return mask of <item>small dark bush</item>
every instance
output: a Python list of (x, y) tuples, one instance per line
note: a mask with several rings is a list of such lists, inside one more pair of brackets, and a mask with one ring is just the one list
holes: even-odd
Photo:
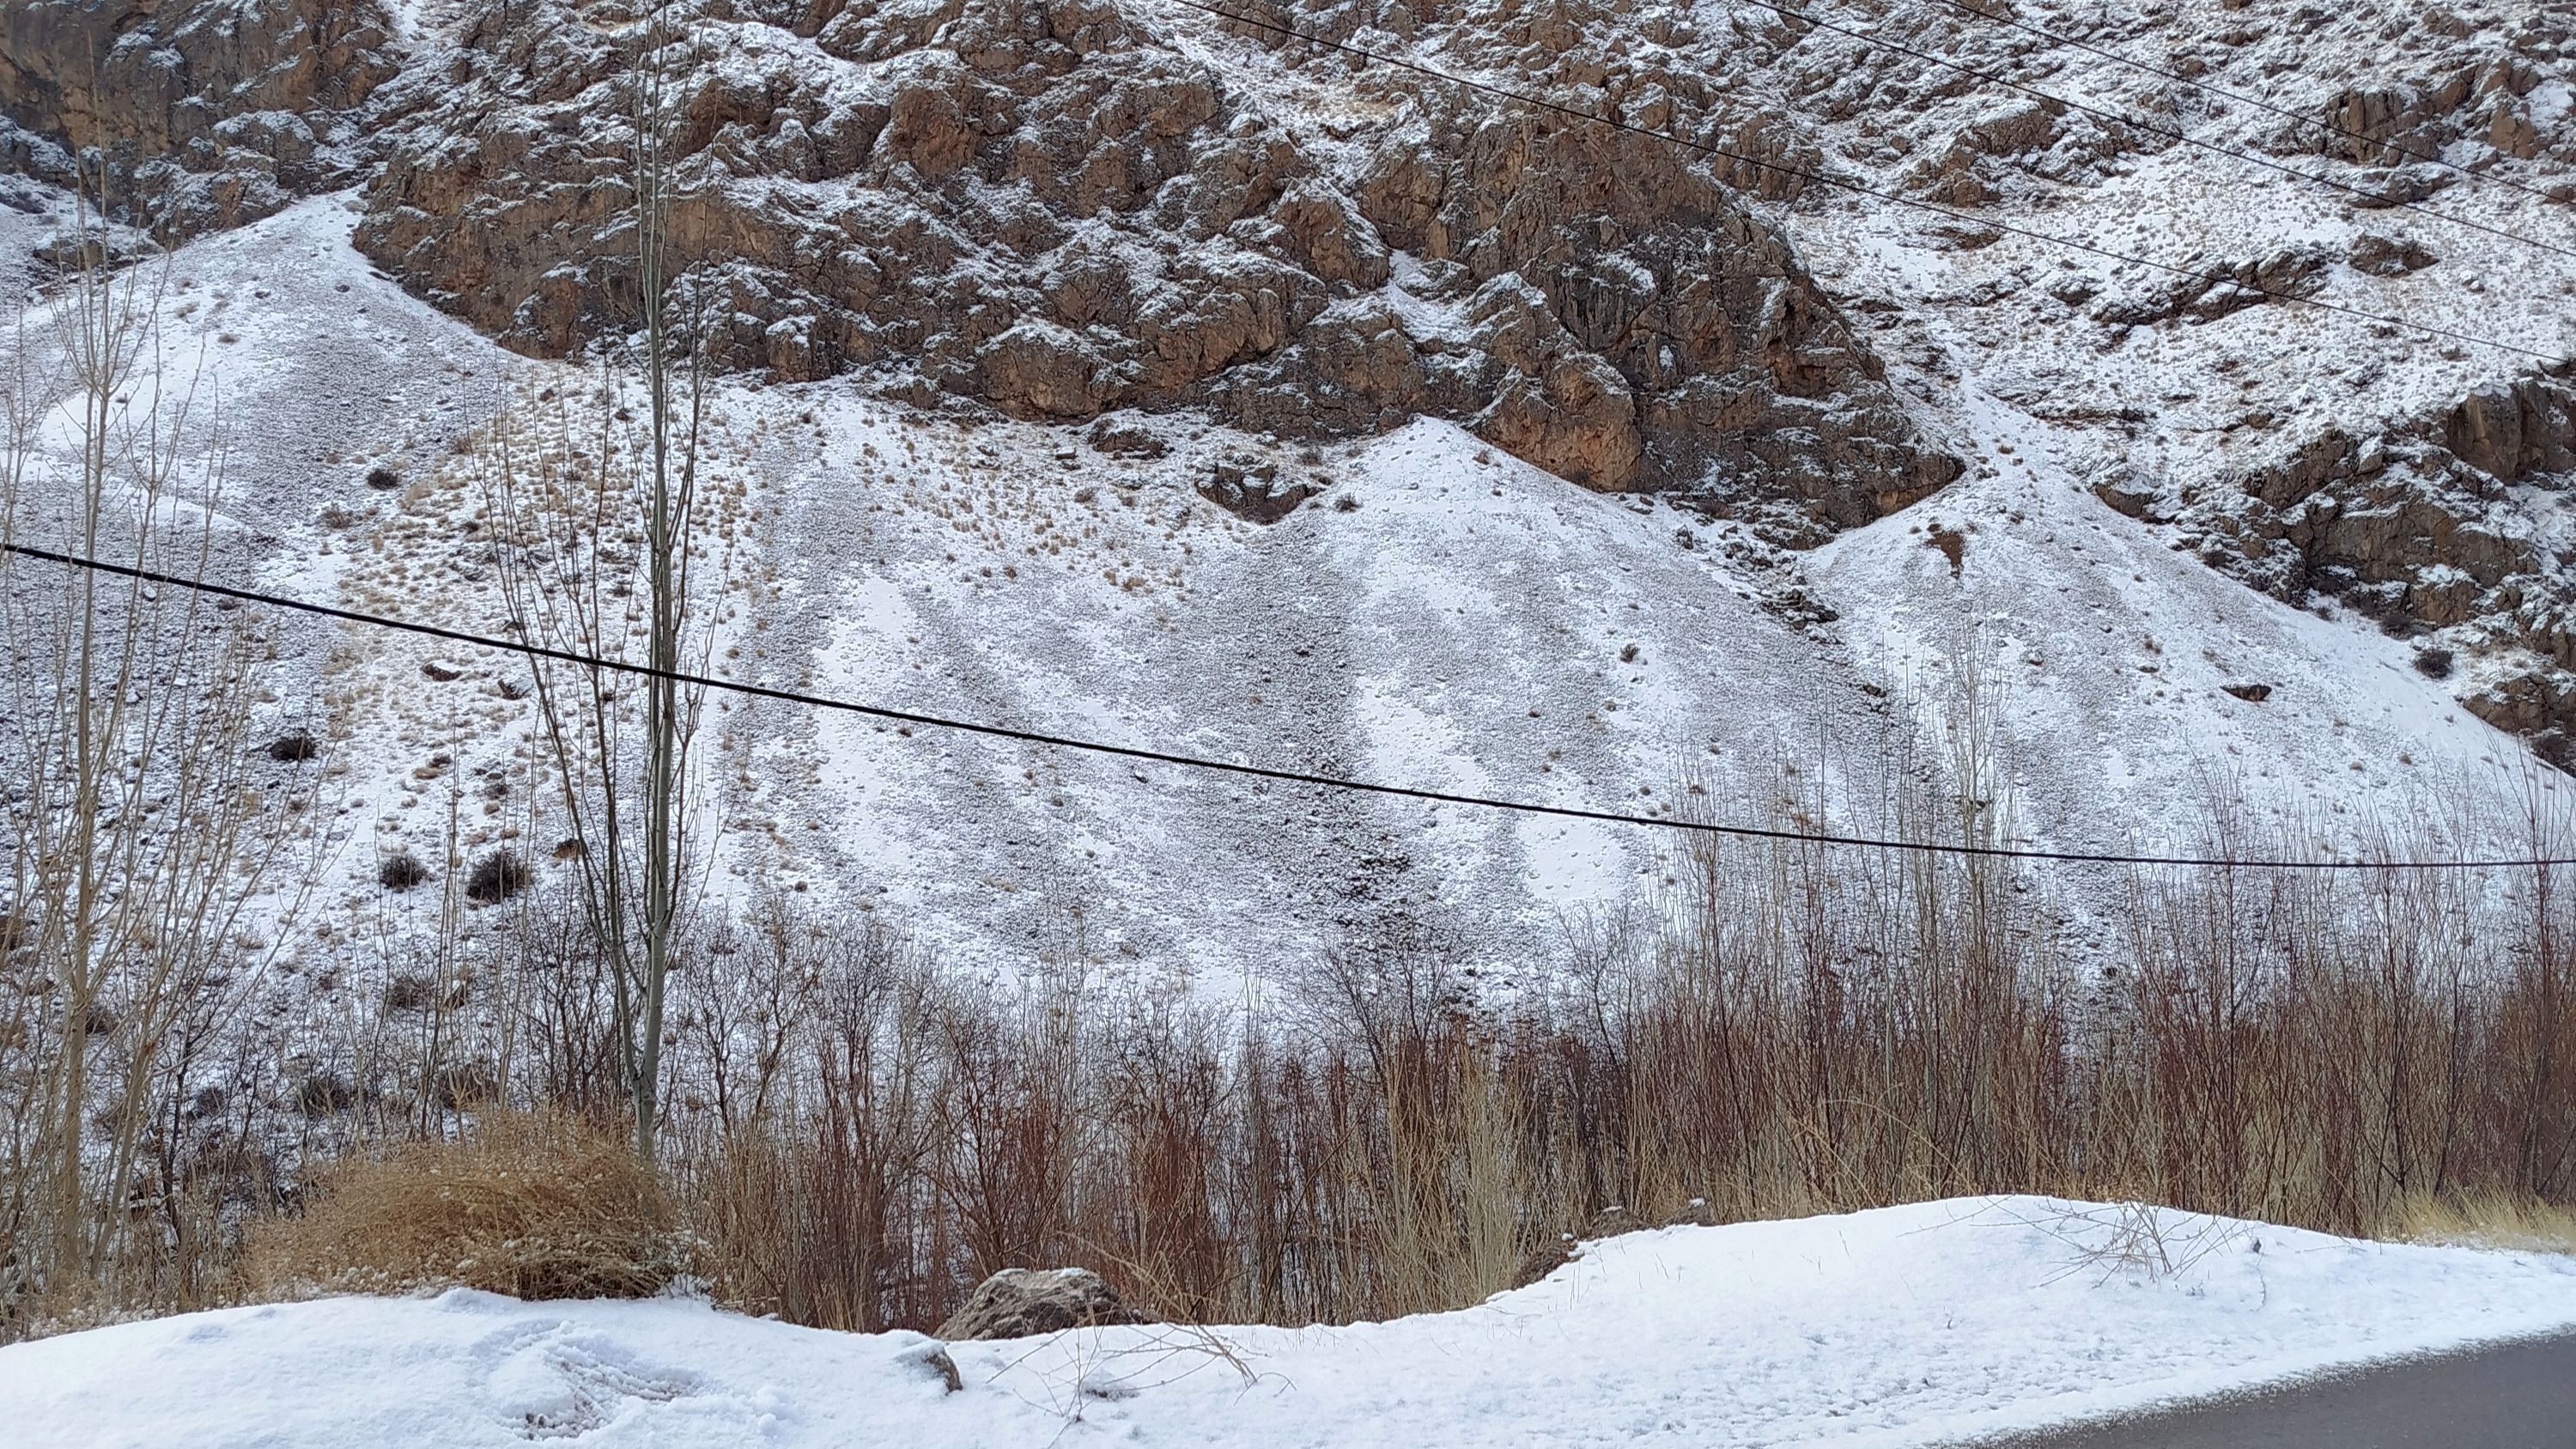
[(394, 977), (387, 987), (385, 998), (385, 1006), (392, 1011), (418, 1011), (427, 1009), (432, 1003), (433, 995), (432, 982), (426, 977), (413, 974), (402, 974)]
[(413, 855), (406, 852), (387, 857), (380, 866), (378, 877), (380, 885), (395, 890), (407, 890), (428, 881), (430, 873), (426, 866)]
[(389, 490), (400, 486), (400, 478), (392, 469), (380, 466), (372, 469), (364, 476), (368, 486), (382, 490)]
[(471, 1062), (442, 1067), (434, 1075), (432, 1081), (433, 1096), (440, 1107), (449, 1110), (470, 1109), (499, 1099), (499, 1087), (493, 1068), (487, 1063)]
[(330, 1071), (318, 1071), (304, 1078), (297, 1088), (297, 1106), (307, 1118), (318, 1118), (358, 1105), (359, 1094), (342, 1075)]
[(2435, 647), (2423, 649), (2417, 653), (2414, 660), (2415, 667), (2426, 677), (2439, 680), (2449, 677), (2453, 671), (2455, 657), (2451, 649)]
[(310, 733), (299, 730), (280, 736), (268, 745), (266, 752), (273, 761), (292, 763), (311, 761), (319, 755), (319, 744)]
[(528, 865), (516, 855), (505, 851), (496, 851), (477, 862), (468, 880), (466, 895), (469, 900), (481, 903), (493, 903), (509, 899), (524, 890), (532, 880)]

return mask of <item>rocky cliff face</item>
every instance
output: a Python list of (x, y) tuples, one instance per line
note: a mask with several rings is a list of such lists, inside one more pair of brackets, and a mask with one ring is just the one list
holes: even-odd
[[(1390, 89), (1309, 117), (1251, 89), (1221, 61), (1245, 46), (1213, 32), (1179, 44), (1114, 5), (945, 0), (902, 8), (818, 3), (787, 22), (712, 20), (697, 33), (677, 141), (685, 181), (675, 228), (718, 361), (792, 380), (886, 368), (915, 402), (966, 399), (1024, 418), (1080, 422), (1114, 410), (1203, 404), (1242, 429), (1293, 439), (1371, 434), (1424, 414), (1459, 419), (1505, 449), (1593, 489), (1688, 491), (1809, 540), (1913, 501), (1956, 474), (1887, 396), (1879, 365), (1780, 238), (1709, 169), (1648, 138)], [(431, 299), (529, 351), (561, 354), (627, 327), (620, 49), (573, 11), (542, 6), (465, 28), (446, 98), (401, 130), (369, 195), (361, 247)]]
[(2115, 472), (2098, 490), (2105, 501), (2132, 515), (2170, 523), (2206, 563), (2286, 601), (2330, 601), (2372, 619), (2394, 634), (2421, 639), (2417, 667), (2447, 680), (2470, 658), (2488, 665), (2461, 695), (2466, 707), (2502, 728), (2530, 736), (2543, 754), (2563, 765), (2576, 764), (2576, 621), (2570, 610), (2572, 551), (2533, 507), (2552, 515), (2576, 471), (2576, 389), (2557, 377), (2527, 377), (2484, 384), (2459, 401), (2398, 426), (2359, 435), (2334, 426), (2303, 436), (2267, 465), (2192, 480), (2167, 494), (2137, 488)]
[(384, 15), (374, 7), (323, 0), (115, 0), (20, 0), (0, 9), (0, 164), (63, 185), (73, 181), (74, 151), (96, 147), (113, 207), (155, 220), (165, 236), (186, 236), (267, 216), (298, 196), (349, 184), (368, 161), (367, 104), (398, 68)]
[[(2576, 100), (2564, 68), (2576, 48), (2576, 6), (2560, 0), (2391, 12), (2210, 0), (2096, 12), (1938, 3), (1818, 12), (1858, 35), (1778, 21), (1741, 48), (1728, 80), (1799, 118), (1850, 174), (1891, 192), (1972, 211), (1966, 222), (1909, 217), (1860, 201), (1841, 213), (1879, 248), (1863, 254), (1812, 226), (1794, 228), (1829, 287), (1881, 325), (1880, 351), (1927, 379), (1926, 397), (1992, 401), (2049, 425), (2059, 458), (2113, 507), (2167, 527), (2173, 546), (2268, 594), (2330, 614), (2358, 614), (2413, 643), (2417, 667), (2455, 690), (2466, 708), (2576, 763), (2576, 658), (2567, 647), (2576, 551), (2563, 504), (2576, 479), (2566, 299), (2576, 276)], [(2193, 277), (2023, 241), (1985, 219), (2189, 268)], [(2354, 313), (2389, 314), (2442, 329), (2432, 335)], [(1911, 247), (1924, 264), (1889, 268), (1889, 250)]]
[[(2047, 425), (2067, 473), (2215, 567), (2283, 600), (2367, 616), (2412, 638), (2474, 711), (2550, 743), (2576, 732), (2576, 542), (2558, 503), (2576, 476), (2563, 327), (2576, 179), (2576, 3), (2465, 5), (2402, 15), (2247, 0), (2091, 12), (1908, 1), (1817, 9), (1821, 27), (1754, 6), (1725, 14), (1628, 0), (1245, 0), (1243, 15), (1497, 81), (1700, 149), (1537, 111), (1151, 0), (710, 0), (696, 11), (675, 139), (685, 291), (719, 364), (788, 381), (854, 374), (913, 404), (1097, 427), (1108, 448), (1159, 446), (1129, 415), (1177, 411), (1285, 441), (1363, 436), (1427, 414), (1589, 488), (1678, 495), (1782, 544), (1809, 544), (1923, 498), (1957, 476), (1996, 406)], [(0, 104), (13, 163), (61, 179), (70, 144), (105, 144), (134, 203), (182, 233), (258, 215), (296, 194), (365, 181), (357, 244), (403, 285), (526, 353), (568, 355), (628, 328), (625, 5), (576, 0), (341, 6), (310, 0), (33, 0), (0, 16)], [(1206, 496), (1265, 522), (1297, 506), (1307, 482), (1232, 477)], [(2031, 243), (2016, 227), (2189, 266), (2192, 277)], [(2538, 359), (2369, 322), (2380, 311), (2510, 341)], [(1834, 181), (1962, 212), (1945, 218), (1837, 189)], [(2294, 168), (2287, 177), (2182, 138)]]

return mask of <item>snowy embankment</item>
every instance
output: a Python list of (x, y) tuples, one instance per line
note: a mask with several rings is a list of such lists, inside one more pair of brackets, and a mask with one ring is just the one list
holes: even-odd
[(846, 1335), (745, 1318), (680, 1301), (527, 1304), (463, 1290), (433, 1299), (353, 1299), (220, 1311), (93, 1331), (0, 1350), (0, 1395), (13, 1445), (493, 1445), (560, 1439), (606, 1444), (1040, 1446), (1098, 1438), (1145, 1445), (1897, 1445), (1966, 1439), (2405, 1354), (2576, 1326), (2576, 1258), (2366, 1243), (2233, 1220), (2033, 1198), (1943, 1201), (1843, 1216), (1640, 1233), (1602, 1242), (1543, 1282), (1467, 1310), (1336, 1329), (1090, 1329), (1042, 1339), (951, 1346), (964, 1388), (952, 1393), (919, 1334)]

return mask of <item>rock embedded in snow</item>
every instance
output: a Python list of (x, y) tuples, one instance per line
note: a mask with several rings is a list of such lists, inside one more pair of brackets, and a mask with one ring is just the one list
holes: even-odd
[(938, 1379), (949, 1393), (962, 1392), (964, 1384), (955, 1359), (938, 1340), (929, 1340), (913, 1346), (897, 1355), (898, 1363), (916, 1368), (927, 1375)]
[(1267, 525), (1278, 523), (1319, 490), (1316, 482), (1282, 478), (1279, 466), (1273, 463), (1223, 459), (1213, 466), (1210, 478), (1197, 489), (1206, 500), (1256, 524)]
[(1032, 1269), (1012, 1268), (998, 1271), (978, 1286), (967, 1302), (938, 1327), (933, 1337), (950, 1342), (1032, 1337), (1078, 1328), (1144, 1323), (1150, 1320), (1126, 1305), (1116, 1291), (1097, 1273), (1083, 1268)]
[(2412, 237), (2394, 238), (2366, 231), (2356, 238), (2350, 247), (2349, 260), (2354, 269), (2375, 276), (2397, 276), (2419, 271), (2436, 263), (2439, 259), (2430, 249)]

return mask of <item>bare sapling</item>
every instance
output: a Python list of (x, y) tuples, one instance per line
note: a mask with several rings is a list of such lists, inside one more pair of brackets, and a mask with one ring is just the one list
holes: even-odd
[[(666, 3), (648, 6), (627, 41), (634, 263), (641, 309), (629, 357), (601, 359), (599, 386), (582, 402), (566, 399), (541, 416), (534, 438), (494, 437), (483, 451), (484, 477), (504, 534), (495, 542), (514, 630), (534, 644), (626, 664), (625, 670), (538, 660), (534, 696), (559, 787), (591, 950), (609, 985), (609, 1025), (639, 1156), (653, 1158), (661, 1119), (668, 989), (707, 857), (698, 835), (691, 761), (705, 693), (682, 676), (704, 676), (718, 611), (701, 595), (725, 570), (699, 539), (699, 458), (704, 396), (701, 339), (674, 278), (669, 222), (676, 79), (695, 60)], [(628, 377), (640, 377), (644, 415), (639, 425), (623, 401)]]
[[(0, 903), (24, 1009), (0, 1049), (30, 1103), (12, 1121), (11, 1178), (0, 1235), (50, 1294), (94, 1293), (119, 1275), (148, 1274), (183, 1227), (173, 1206), (175, 1148), (155, 1139), (162, 1099), (181, 1091), (272, 946), (250, 916), (289, 840), (248, 747), (262, 639), (249, 611), (215, 607), (196, 592), (0, 554), (9, 709), (0, 733), (8, 867)], [(173, 366), (161, 324), (167, 257), (118, 266), (100, 184), (85, 165), (69, 272), (38, 305), (46, 326), (19, 328), (0, 506), (0, 537), (182, 577), (205, 573), (221, 529), (224, 421), (198, 371)], [(292, 813), (309, 782), (289, 780), (284, 804)]]

